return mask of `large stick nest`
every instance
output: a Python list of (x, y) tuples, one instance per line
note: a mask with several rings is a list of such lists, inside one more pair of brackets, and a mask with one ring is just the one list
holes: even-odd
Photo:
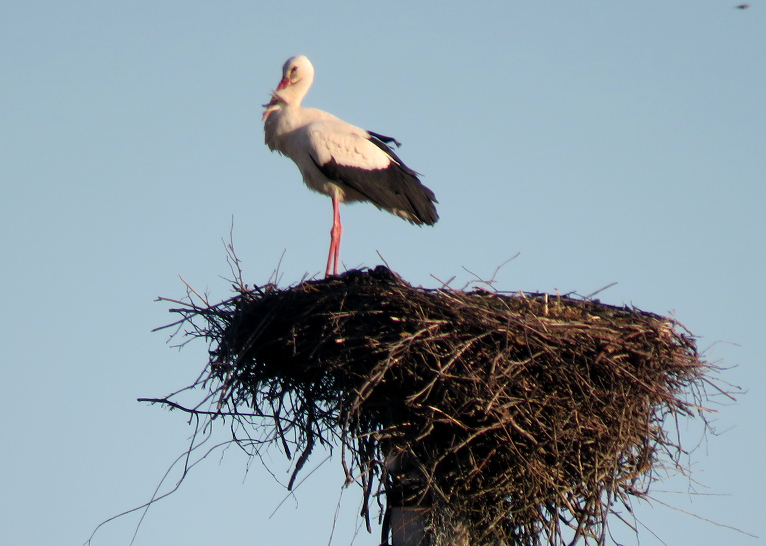
[(459, 533), (472, 544), (550, 544), (605, 541), (607, 516), (636, 497), (644, 498), (654, 475), (682, 451), (677, 438), (667, 432), (666, 420), (700, 413), (709, 366), (700, 359), (692, 336), (674, 320), (634, 309), (565, 296), (413, 288), (384, 267), (280, 289), (272, 285), (250, 289), (240, 286), (237, 296), (217, 305), (191, 305), (172, 310), (183, 315), (180, 322), (194, 325), (186, 334), (206, 338), (211, 343), (209, 373), (204, 382), (210, 407), (202, 414), (231, 416), (251, 433), (248, 438), (237, 438), (244, 445), (255, 437), (284, 451), (299, 472), (319, 442), (340, 447), (346, 476), (363, 486), (363, 515), (369, 517), (370, 504), (386, 487), (390, 504), (429, 508), (436, 537)]

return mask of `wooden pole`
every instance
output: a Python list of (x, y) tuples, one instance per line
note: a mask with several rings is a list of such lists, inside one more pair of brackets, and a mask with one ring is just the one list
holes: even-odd
[(421, 546), (426, 533), (426, 509), (415, 507), (393, 507), (391, 510), (391, 518), (390, 522), (392, 546)]

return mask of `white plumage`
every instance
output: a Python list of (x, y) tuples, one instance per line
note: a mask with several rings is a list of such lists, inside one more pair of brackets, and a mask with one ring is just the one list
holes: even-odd
[(420, 183), (417, 173), (406, 166), (387, 144), (400, 144), (394, 139), (353, 126), (326, 112), (311, 108), (302, 108), (301, 103), (313, 82), (314, 68), (306, 56), (296, 56), (287, 60), (283, 67), (283, 76), (263, 114), (265, 141), (269, 148), (289, 157), (296, 163), (308, 187), (332, 197), (334, 217), (326, 274), (338, 274), (339, 252), (342, 229), (339, 212), (339, 202), (368, 201), (415, 224), (433, 225), (438, 219), (433, 192)]

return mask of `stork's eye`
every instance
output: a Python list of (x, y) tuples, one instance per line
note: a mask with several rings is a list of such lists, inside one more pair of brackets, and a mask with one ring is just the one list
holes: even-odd
[(291, 69), (291, 73), (294, 73), (297, 69), (298, 67), (297, 66), (293, 66)]

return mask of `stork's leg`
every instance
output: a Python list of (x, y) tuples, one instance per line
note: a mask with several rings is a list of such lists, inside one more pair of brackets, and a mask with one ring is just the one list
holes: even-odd
[(339, 207), (339, 200), (333, 196), (332, 199), (334, 216), (332, 229), (331, 230), (331, 242), (326, 271), (326, 277), (333, 275), (338, 275), (339, 254), (341, 237), (342, 235), (342, 225), (340, 220)]

